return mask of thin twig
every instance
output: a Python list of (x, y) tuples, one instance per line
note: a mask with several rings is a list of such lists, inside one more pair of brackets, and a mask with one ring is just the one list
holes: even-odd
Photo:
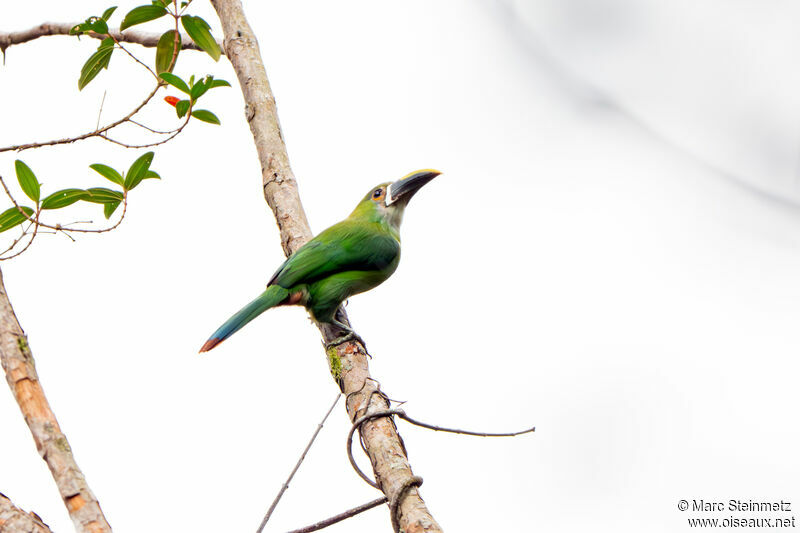
[(117, 40), (113, 34), (109, 33), (108, 35), (113, 39), (116, 45), (128, 55), (137, 63), (144, 67), (158, 82), (160, 79), (156, 73), (146, 64), (139, 59), (134, 55)]
[(68, 233), (62, 229), (59, 233), (59, 231), (54, 232), (62, 234), (73, 242), (76, 242), (76, 239), (74, 238)]
[[(39, 227), (38, 218), (39, 218), (40, 210), (37, 210), (35, 217), (35, 220), (31, 220), (32, 225), (33, 223), (34, 228), (33, 232), (29, 240), (22, 249), (13, 254), (9, 256), (4, 257), (0, 257), (0, 261), (8, 260), (16, 257), (20, 255), (26, 251), (30, 247), (32, 243), (35, 239), (37, 235)], [(14, 247), (14, 245), (19, 241), (15, 241), (15, 242), (7, 251)]]
[(387, 502), (387, 498), (385, 496), (362, 505), (310, 525), (299, 529), (293, 530), (287, 533), (310, 533), (314, 532), (349, 518)]
[(33, 224), (29, 224), (22, 232), (19, 237), (16, 238), (8, 247), (0, 253), (0, 258), (5, 254), (10, 251), (23, 239), (28, 235), (28, 231)]
[[(171, 73), (176, 63), (179, 50), (178, 48), (179, 42), (187, 42), (181, 36), (178, 25), (180, 17), (178, 15), (172, 14), (175, 22), (175, 34), (173, 40), (173, 51), (171, 59), (169, 64), (166, 70)], [(177, 0), (173, 0), (173, 5), (177, 11)]]
[(153, 147), (164, 144), (177, 136), (181, 131), (185, 125), (180, 128), (166, 137), (160, 140), (149, 143), (138, 145), (134, 145), (123, 142), (112, 138), (104, 134), (97, 135), (98, 137), (104, 140), (123, 147), (127, 148), (136, 149)]
[(322, 420), (318, 425), (311, 438), (293, 469), (281, 488), (271, 505), (258, 528), (256, 533), (261, 533), (266, 525), (279, 502), (284, 493), (288, 488), (290, 483), (303, 461), (327, 419), (337, 404), (342, 394), (337, 393), (335, 400), (326, 413)]
[[(186, 117), (182, 124), (177, 128), (171, 132), (167, 133), (169, 136), (161, 139), (161, 140), (150, 143), (138, 145), (134, 145), (113, 139), (104, 134), (100, 134), (99, 137), (105, 140), (118, 145), (128, 148), (136, 149), (154, 147), (165, 143), (178, 136), (188, 124), (191, 117), (192, 106), (190, 105), (189, 109), (187, 110)], [(146, 126), (142, 126), (148, 129)]]
[(96, 129), (99, 129), (99, 126), (102, 113), (104, 105), (104, 103), (107, 93), (108, 92), (104, 90), (103, 96), (101, 100), (101, 104), (98, 113), (96, 125)]
[(174, 133), (177, 129), (166, 131), (157, 130), (146, 125), (138, 122), (130, 118), (129, 122), (144, 129), (156, 134), (168, 135)]
[[(364, 473), (357, 464), (352, 452), (352, 442), (355, 431), (359, 429), (361, 425), (370, 420), (378, 418), (396, 416), (414, 425), (437, 431), (441, 431), (474, 436), (493, 437), (508, 437), (515, 436), (536, 431), (534, 427), (515, 432), (503, 433), (475, 432), (466, 430), (452, 429), (433, 425), (418, 421), (406, 415), (405, 411), (396, 407), (395, 409), (383, 409), (371, 412), (368, 412), (353, 422), (348, 434), (347, 443), (347, 448), (348, 458), (353, 468), (360, 477), (371, 486), (380, 490), (381, 487)], [(369, 405), (369, 399), (366, 404)]]
[(403, 411), (401, 410), (397, 415), (404, 420), (414, 425), (433, 430), (466, 435), (488, 437), (509, 437), (516, 436), (527, 433), (535, 432), (535, 426), (524, 430), (514, 432), (500, 433), (476, 432), (467, 430), (446, 428), (422, 422), (412, 418)]
[(99, 135), (126, 122), (135, 115), (154, 97), (156, 93), (161, 87), (161, 83), (157, 83), (149, 95), (135, 108), (130, 113), (114, 122), (103, 127), (77, 136), (55, 140), (18, 145), (9, 146), (0, 148), (0, 153), (10, 151), (19, 151), (46, 146), (65, 144), (71, 143), (88, 138)]

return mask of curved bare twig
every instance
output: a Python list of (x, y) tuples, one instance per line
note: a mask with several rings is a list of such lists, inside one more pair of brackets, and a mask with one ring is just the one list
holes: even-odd
[(153, 130), (148, 127), (138, 123), (135, 124), (158, 134), (169, 135), (155, 142), (137, 145), (129, 144), (112, 138), (105, 134), (99, 134), (98, 137), (109, 142), (122, 146), (126, 148), (136, 149), (153, 147), (161, 145), (169, 141), (179, 135), (188, 124), (191, 117), (191, 106), (186, 115), (184, 122), (177, 128), (169, 132), (162, 132)]
[[(480, 432), (442, 427), (422, 422), (408, 416), (403, 409), (397, 408), (391, 409), (383, 409), (375, 411), (369, 411), (353, 422), (348, 434), (347, 441), (347, 449), (348, 457), (352, 467), (361, 478), (371, 486), (380, 490), (381, 488), (379, 484), (369, 478), (358, 466), (352, 453), (352, 441), (355, 431), (360, 429), (363, 424), (373, 419), (396, 416), (414, 425), (436, 431), (440, 431), (472, 436), (491, 437), (511, 437), (533, 432), (535, 431), (535, 427), (528, 428), (520, 431), (499, 433)], [(384, 397), (381, 393), (374, 393)]]

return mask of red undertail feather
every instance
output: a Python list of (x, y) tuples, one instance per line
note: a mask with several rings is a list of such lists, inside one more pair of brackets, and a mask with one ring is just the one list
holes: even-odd
[(203, 353), (209, 351), (222, 342), (222, 339), (216, 338), (212, 338), (208, 340), (207, 340), (201, 348), (200, 347), (199, 353)]

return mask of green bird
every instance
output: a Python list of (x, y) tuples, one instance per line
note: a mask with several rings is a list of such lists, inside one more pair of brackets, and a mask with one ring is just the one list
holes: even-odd
[(201, 347), (200, 353), (208, 351), (232, 335), (263, 312), (273, 307), (287, 305), (303, 305), (317, 322), (333, 324), (345, 333), (336, 342), (358, 337), (349, 327), (336, 318), (342, 302), (351, 296), (374, 288), (389, 278), (398, 266), (400, 255), (400, 238), (399, 231), (404, 211), (411, 197), (424, 185), (441, 173), (427, 169), (410, 173), (398, 181), (383, 183), (371, 189), (346, 219), (323, 231), (290, 256), (272, 276), (264, 292), (225, 322)]

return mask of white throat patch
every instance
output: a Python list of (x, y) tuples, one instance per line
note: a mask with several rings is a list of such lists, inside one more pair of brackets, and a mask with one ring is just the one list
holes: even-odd
[(391, 184), (387, 186), (386, 195), (385, 205), (388, 206), (395, 202), (397, 199), (392, 194), (392, 189), (394, 184)]

